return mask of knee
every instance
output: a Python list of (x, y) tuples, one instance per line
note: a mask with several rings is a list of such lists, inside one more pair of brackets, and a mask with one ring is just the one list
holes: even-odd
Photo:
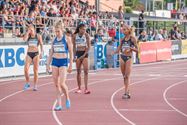
[(59, 85), (55, 84), (55, 87), (58, 88), (58, 86)]
[(29, 70), (29, 68), (25, 67), (24, 70), (25, 74), (28, 74)]
[(123, 77), (125, 78), (123, 79), (129, 79), (129, 75), (125, 74)]
[(55, 84), (56, 87), (59, 91), (61, 89), (61, 85), (59, 84)]
[(81, 69), (77, 69), (77, 75), (80, 75), (81, 73)]
[(38, 75), (38, 70), (34, 70), (34, 75)]
[(67, 86), (63, 83), (60, 85), (63, 90), (67, 88)]
[(88, 70), (84, 70), (84, 75), (88, 75)]

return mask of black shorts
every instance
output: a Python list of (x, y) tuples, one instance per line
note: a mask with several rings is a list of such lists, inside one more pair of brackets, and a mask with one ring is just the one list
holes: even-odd
[(130, 58), (131, 60), (131, 56), (128, 56), (121, 54), (121, 59), (125, 62), (127, 62)]
[[(84, 55), (85, 51), (77, 51), (76, 54), (77, 59)], [(88, 53), (87, 53), (84, 58), (88, 58)]]
[(40, 54), (38, 53), (40, 52), (27, 52), (27, 54), (33, 61), (34, 57), (35, 57)]

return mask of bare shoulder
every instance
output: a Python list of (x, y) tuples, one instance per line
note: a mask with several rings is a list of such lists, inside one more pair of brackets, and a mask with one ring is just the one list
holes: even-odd
[(70, 38), (75, 39), (76, 35), (77, 34), (72, 34), (72, 37)]
[(42, 38), (43, 37), (39, 34), (36, 34), (36, 35), (38, 39)]
[(87, 33), (85, 33), (86, 38), (89, 38), (91, 36)]
[(66, 35), (66, 38), (67, 42), (71, 42), (71, 37)]
[(136, 43), (137, 40), (135, 36), (131, 36), (131, 38), (132, 42)]

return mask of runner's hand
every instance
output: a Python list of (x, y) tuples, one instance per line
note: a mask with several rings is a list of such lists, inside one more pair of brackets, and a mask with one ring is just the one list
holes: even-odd
[(51, 70), (51, 66), (47, 65), (46, 67), (46, 71), (48, 74)]
[(39, 57), (41, 60), (42, 58), (42, 54), (40, 52)]
[(85, 56), (84, 55), (78, 58), (79, 59), (81, 60), (84, 59)]
[(72, 71), (72, 65), (69, 65), (68, 69), (67, 70), (68, 73), (71, 73)]

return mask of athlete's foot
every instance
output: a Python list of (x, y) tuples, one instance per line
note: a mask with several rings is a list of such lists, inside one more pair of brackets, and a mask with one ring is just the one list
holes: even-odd
[(24, 90), (27, 90), (30, 86), (29, 82), (28, 84), (27, 82), (24, 86)]
[(38, 87), (36, 86), (34, 86), (33, 89), (33, 91), (38, 91)]
[(66, 107), (68, 110), (71, 106), (70, 100), (66, 100)]
[(80, 94), (82, 93), (82, 90), (80, 89), (78, 89), (74, 92)]
[(57, 111), (61, 111), (62, 110), (62, 106), (61, 106), (57, 105), (59, 106), (55, 106), (54, 110)]
[(84, 92), (84, 94), (90, 94), (91, 92), (89, 90), (85, 89)]
[(131, 97), (129, 93), (125, 93), (124, 95), (123, 93), (122, 99), (130, 99)]

